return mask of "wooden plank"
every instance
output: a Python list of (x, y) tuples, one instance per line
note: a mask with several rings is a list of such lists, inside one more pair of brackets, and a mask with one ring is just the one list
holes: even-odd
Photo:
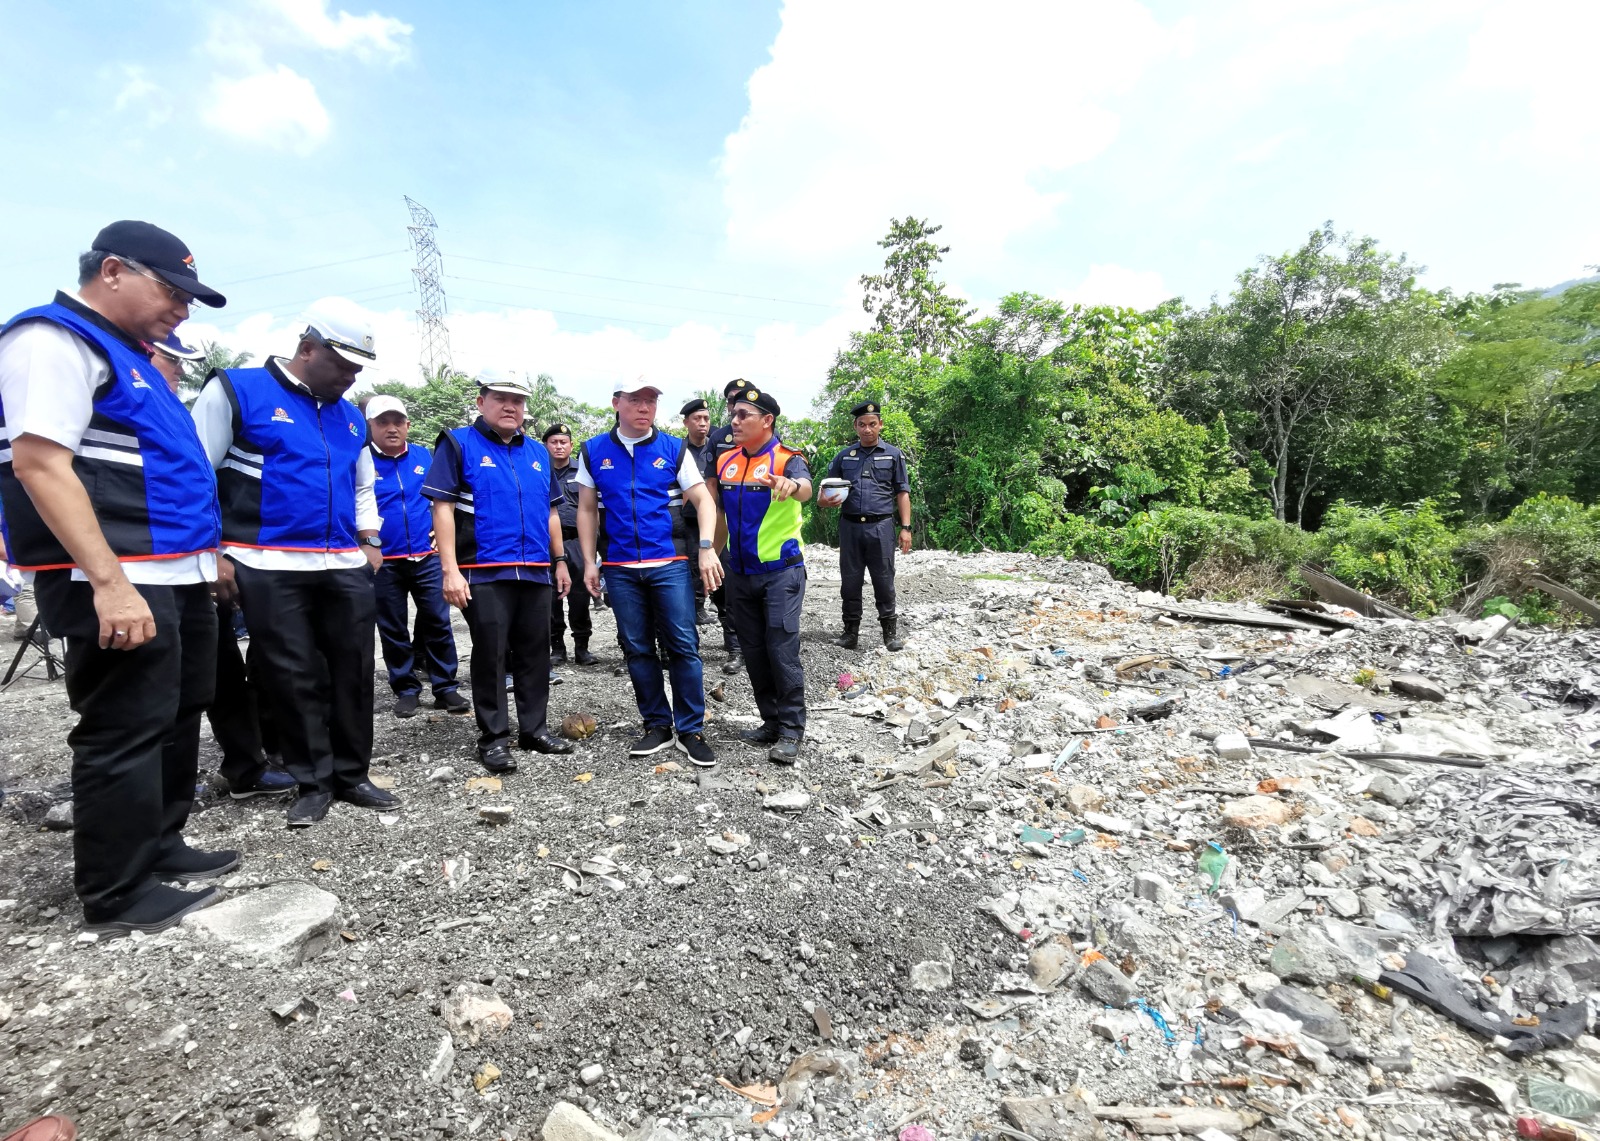
[(1344, 584), (1318, 567), (1304, 562), (1298, 569), (1312, 589), (1323, 600), (1349, 609), (1366, 617), (1415, 620), (1415, 616), (1402, 609), (1392, 606)]
[(1259, 1123), (1260, 1116), (1252, 1112), (1210, 1107), (1169, 1106), (1153, 1107), (1101, 1106), (1094, 1111), (1095, 1118), (1124, 1123), (1141, 1135), (1176, 1135), (1182, 1133), (1198, 1133), (1208, 1129), (1216, 1129), (1231, 1134), (1237, 1134)]

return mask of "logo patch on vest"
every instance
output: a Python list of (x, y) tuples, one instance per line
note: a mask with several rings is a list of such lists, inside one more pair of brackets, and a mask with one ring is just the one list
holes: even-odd
[(766, 462), (762, 462), (754, 467), (749, 475), (751, 479), (759, 480), (768, 474), (768, 466)]
[(537, 459), (531, 462), (533, 470), (541, 472), (543, 471), (542, 464)]
[(424, 467), (420, 464), (415, 466), (413, 470), (415, 474), (424, 474)]
[(496, 466), (491, 457), (487, 455), (481, 456), (479, 467), (494, 467)]
[(666, 461), (664, 457), (657, 457), (653, 462), (652, 466), (657, 469), (663, 469), (666, 465)]
[(149, 389), (151, 386), (146, 382), (137, 369), (130, 368), (129, 373), (131, 380), (132, 386), (136, 388)]
[(275, 422), (290, 423), (294, 423), (293, 418), (281, 406), (274, 409), (271, 420)]
[(602, 459), (600, 466), (601, 470), (611, 470), (614, 466), (610, 458), (607, 457)]
[(354, 423), (349, 423), (348, 426), (351, 434), (354, 436), (359, 434), (357, 427)]

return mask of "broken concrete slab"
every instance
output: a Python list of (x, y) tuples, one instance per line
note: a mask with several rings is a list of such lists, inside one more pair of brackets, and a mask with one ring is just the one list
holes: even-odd
[(598, 1123), (581, 1109), (567, 1101), (558, 1101), (551, 1108), (542, 1126), (540, 1135), (541, 1141), (624, 1141), (621, 1136)]
[(1001, 1113), (1014, 1128), (1037, 1141), (1099, 1141), (1103, 1134), (1085, 1103), (1073, 1093), (1033, 1098), (1008, 1098), (1001, 1101)]
[(1183, 1133), (1197, 1134), (1210, 1128), (1235, 1135), (1260, 1123), (1260, 1115), (1249, 1111), (1207, 1107), (1171, 1106), (1142, 1107), (1132, 1106), (1099, 1106), (1093, 1112), (1094, 1117), (1104, 1121), (1115, 1121), (1128, 1126), (1141, 1135), (1175, 1135)]
[(1448, 695), (1442, 686), (1419, 673), (1398, 673), (1388, 677), (1391, 691), (1422, 700), (1434, 702), (1443, 702)]
[(1305, 1034), (1328, 1046), (1337, 1048), (1348, 1045), (1352, 1040), (1352, 1033), (1337, 1008), (1317, 997), (1297, 987), (1281, 985), (1270, 990), (1262, 997), (1261, 1005), (1299, 1021)]
[(1258, 829), (1282, 825), (1291, 819), (1292, 810), (1290, 805), (1273, 797), (1255, 794), (1222, 805), (1221, 819), (1224, 826), (1248, 829)]
[(334, 944), (340, 924), (340, 900), (332, 894), (303, 882), (283, 882), (231, 898), (184, 918), (182, 926), (200, 936), (222, 942), (237, 953), (265, 963), (297, 965), (321, 955)]

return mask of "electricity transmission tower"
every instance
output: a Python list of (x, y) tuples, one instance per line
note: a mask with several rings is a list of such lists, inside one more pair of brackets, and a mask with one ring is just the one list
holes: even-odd
[(426, 375), (433, 376), (450, 365), (450, 350), (446, 322), (447, 304), (443, 286), (442, 258), (435, 239), (436, 221), (428, 209), (406, 195), (411, 221), (408, 231), (416, 263), (413, 269), (419, 300), (418, 315), (421, 346), (420, 362)]

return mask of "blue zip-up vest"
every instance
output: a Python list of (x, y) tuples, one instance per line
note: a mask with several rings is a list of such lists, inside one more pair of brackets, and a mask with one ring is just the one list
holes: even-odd
[(396, 457), (390, 457), (374, 445), (372, 451), (375, 474), (374, 491), (382, 521), (380, 534), (385, 559), (404, 558), (427, 554), (433, 551), (431, 502), (420, 493), (433, 457), (426, 447), (408, 444), (406, 450)]
[[(55, 302), (25, 311), (8, 322), (1, 333), (27, 321), (48, 321), (64, 327), (88, 343), (110, 366), (110, 379), (95, 393), (90, 424), (74, 454), (73, 467), (88, 493), (106, 541), (119, 559), (130, 561), (178, 557), (215, 549), (220, 535), (215, 479), (190, 414), (142, 352), (58, 295)], [(76, 564), (43, 521), (13, 470), (11, 440), (0, 405), (0, 500), (5, 520), (0, 524), (12, 562), (21, 570), (67, 569)]]
[(282, 376), (275, 361), (265, 368), (218, 370), (209, 383), (222, 383), (234, 409), (234, 438), (218, 474), (224, 544), (272, 550), (335, 552), (358, 550), (354, 480), (358, 460), (368, 441), (367, 426), (357, 406), (343, 399), (320, 402)]
[(599, 561), (610, 566), (686, 558), (683, 547), (684, 526), (680, 510), (684, 499), (678, 476), (686, 443), (682, 439), (656, 432), (633, 446), (632, 454), (614, 429), (582, 444), (583, 462), (605, 511), (603, 531), (598, 546)]
[(520, 433), (508, 444), (477, 423), (442, 433), (436, 446), (458, 451), (465, 488), (455, 506), (457, 563), (462, 568), (524, 565), (550, 566), (549, 516), (553, 498), (551, 483), (552, 459), (543, 444)]

